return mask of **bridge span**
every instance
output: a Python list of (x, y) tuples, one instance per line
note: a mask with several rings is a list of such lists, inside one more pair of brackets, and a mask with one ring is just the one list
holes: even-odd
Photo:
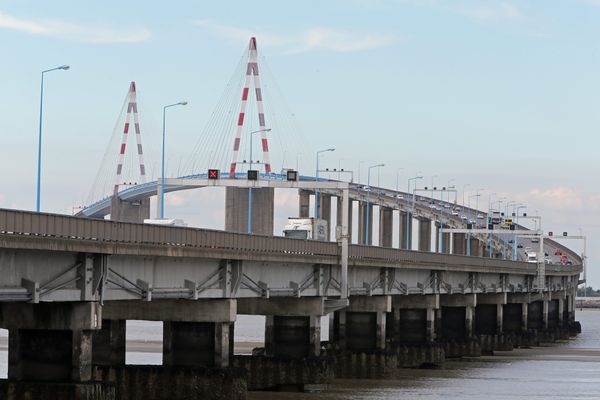
[[(253, 389), (322, 384), (334, 377), (382, 377), (399, 367), (442, 363), (444, 358), (477, 354), (564, 337), (576, 331), (574, 297), (583, 265), (547, 265), (541, 287), (536, 264), (489, 258), (360, 245), (343, 242), (325, 242), (200, 229), (132, 223), (0, 209), (0, 269), (3, 279), (0, 289), (0, 327), (9, 329), (9, 378), (1, 389), (23, 394), (42, 389), (48, 398), (56, 398), (56, 382), (70, 383), (73, 391), (91, 397), (91, 393), (120, 393), (121, 398), (160, 398), (147, 383), (151, 376), (166, 387), (177, 378), (182, 391), (211, 398), (243, 396), (238, 384)], [(163, 321), (163, 366), (152, 370), (125, 365), (125, 321), (134, 319)], [(234, 356), (233, 335), (237, 314), (266, 315), (265, 348), (252, 356)], [(330, 316), (330, 342), (320, 343), (320, 317)], [(229, 372), (216, 379), (212, 370), (228, 371), (233, 367), (245, 372), (239, 376)], [(197, 378), (212, 385), (198, 389)]]

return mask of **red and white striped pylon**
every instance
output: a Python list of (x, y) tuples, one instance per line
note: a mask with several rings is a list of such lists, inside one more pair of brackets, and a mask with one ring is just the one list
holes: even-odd
[(133, 113), (134, 126), (137, 145), (137, 149), (139, 161), (140, 173), (140, 182), (145, 182), (145, 166), (143, 156), (143, 150), (142, 146), (137, 104), (136, 97), (136, 85), (133, 80), (130, 85), (127, 97), (127, 109), (125, 121), (121, 143), (119, 151), (119, 155), (117, 167), (116, 177), (113, 194), (117, 194), (120, 185), (125, 184), (122, 180), (123, 164), (127, 145), (129, 129), (132, 115)]
[(230, 177), (234, 179), (238, 157), (242, 131), (245, 117), (245, 113), (249, 92), (249, 88), (251, 76), (253, 76), (257, 106), (259, 125), (261, 132), (261, 138), (263, 153), (263, 161), (265, 169), (265, 173), (270, 173), (271, 169), (268, 142), (265, 127), (265, 121), (263, 104), (257, 59), (257, 53), (256, 38), (251, 37), (249, 45), (248, 59), (245, 82), (242, 93), (242, 97), (241, 110), (238, 117), (236, 136), (234, 142), (232, 162), (230, 166)]

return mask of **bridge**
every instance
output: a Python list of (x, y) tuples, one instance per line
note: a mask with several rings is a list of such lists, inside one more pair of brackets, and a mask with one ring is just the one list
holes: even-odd
[[(208, 170), (126, 186), (122, 167), (130, 121), (126, 123), (118, 157), (117, 181), (111, 193), (91, 203), (74, 216), (0, 209), (0, 327), (10, 330), (8, 379), (0, 384), (0, 393), (7, 398), (40, 397), (47, 399), (72, 399), (244, 398), (246, 389), (305, 388), (339, 378), (379, 378), (389, 376), (398, 368), (441, 364), (447, 358), (479, 355), (568, 337), (580, 330), (575, 318), (575, 293), (585, 269), (585, 259), (538, 229), (530, 231), (520, 224), (513, 231), (479, 223), (481, 210), (408, 192), (306, 175), (274, 173), (271, 169), (258, 72), (256, 41), (252, 38), (231, 163), (227, 172), (209, 176)], [(165, 192), (225, 187), (225, 227), (223, 231), (145, 223), (150, 217), (150, 198), (156, 196), (161, 211)], [(274, 198), (278, 189), (297, 189), (299, 218), (315, 215), (329, 226), (325, 241), (293, 239), (274, 235)], [(155, 367), (128, 366), (125, 362), (126, 320), (163, 321), (163, 365)], [(263, 172), (238, 159), (250, 79), (254, 77), (259, 126), (262, 131)], [(241, 314), (266, 316), (265, 346), (249, 356), (235, 355), (233, 339), (236, 317)], [(126, 101), (128, 118), (134, 116), (141, 178), (145, 178), (134, 83)], [(539, 248), (538, 262), (527, 262), (516, 241)], [(321, 342), (321, 317), (330, 319), (329, 341)], [(373, 243), (374, 211), (378, 211), (378, 243)], [(568, 262), (549, 262), (557, 252), (566, 255)], [(451, 188), (434, 189), (449, 192)]]

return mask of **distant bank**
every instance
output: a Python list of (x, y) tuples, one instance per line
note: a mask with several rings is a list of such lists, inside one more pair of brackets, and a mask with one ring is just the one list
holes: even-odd
[(576, 307), (579, 308), (600, 308), (600, 297), (576, 297)]

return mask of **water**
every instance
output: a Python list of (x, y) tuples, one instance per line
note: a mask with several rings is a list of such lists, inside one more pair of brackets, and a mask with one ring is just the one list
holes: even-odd
[[(582, 324), (583, 333), (575, 339), (547, 347), (523, 349), (499, 353), (495, 356), (447, 362), (442, 370), (403, 369), (399, 378), (392, 380), (338, 380), (325, 391), (318, 393), (292, 393), (258, 392), (248, 394), (249, 400), (311, 400), (347, 400), (438, 399), (481, 399), (492, 400), (512, 398), (533, 400), (550, 399), (600, 399), (600, 310), (577, 311), (577, 318)], [(160, 323), (136, 321), (129, 321), (127, 333), (128, 343), (127, 364), (160, 364), (162, 359), (161, 349), (162, 327)], [(259, 346), (264, 339), (264, 318), (240, 316), (236, 325), (236, 353), (247, 352), (254, 346)], [(0, 329), (0, 377), (6, 377), (7, 371), (6, 331)]]
[(338, 380), (326, 391), (319, 393), (291, 393), (255, 392), (248, 395), (249, 400), (272, 400), (276, 399), (299, 400), (371, 400), (422, 399), (426, 400), (473, 399), (495, 400), (500, 399), (525, 399), (529, 400), (556, 399), (600, 399), (600, 310), (577, 311), (577, 318), (582, 324), (582, 333), (576, 339), (546, 347), (516, 350), (494, 356), (447, 362), (442, 370), (425, 370), (405, 369), (397, 380)]

